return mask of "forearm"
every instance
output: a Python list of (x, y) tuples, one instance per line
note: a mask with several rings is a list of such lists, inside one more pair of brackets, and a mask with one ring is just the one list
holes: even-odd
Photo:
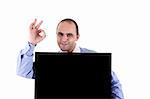
[(35, 46), (28, 42), (28, 43), (25, 48), (26, 49), (21, 50), (18, 56), (17, 65), (17, 75), (27, 78), (32, 78), (33, 76), (33, 72), (34, 74), (33, 69), (33, 54), (34, 48)]
[(117, 77), (113, 71), (112, 73), (112, 81), (111, 79), (112, 87), (112, 95), (113, 99), (124, 99), (123, 93), (122, 90), (121, 85)]

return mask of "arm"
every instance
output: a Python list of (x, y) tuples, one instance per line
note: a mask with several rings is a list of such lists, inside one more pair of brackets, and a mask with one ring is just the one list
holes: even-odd
[(17, 65), (17, 75), (27, 78), (33, 78), (33, 53), (35, 46), (33, 45), (29, 42), (28, 43), (25, 48), (26, 49), (21, 50), (18, 56)]
[(33, 54), (34, 49), (36, 44), (40, 42), (46, 37), (45, 33), (43, 29), (40, 29), (40, 25), (41, 25), (43, 21), (42, 21), (36, 25), (36, 21), (37, 21), (35, 18), (34, 22), (31, 23), (29, 29), (29, 41), (25, 48), (26, 49), (21, 50), (18, 57), (17, 64), (17, 75), (28, 78), (35, 78), (34, 75)]
[(111, 89), (112, 87), (112, 95), (113, 99), (124, 99), (123, 93), (122, 90), (121, 85), (117, 77), (113, 71), (112, 73), (112, 80), (111, 81), (112, 85)]

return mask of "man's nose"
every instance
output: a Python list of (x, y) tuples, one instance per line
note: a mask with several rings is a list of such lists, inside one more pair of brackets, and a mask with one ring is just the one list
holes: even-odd
[(62, 37), (62, 41), (67, 41), (68, 39), (67, 35), (63, 35)]

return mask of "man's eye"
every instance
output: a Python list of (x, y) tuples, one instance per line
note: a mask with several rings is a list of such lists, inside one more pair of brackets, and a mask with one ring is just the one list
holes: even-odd
[(63, 36), (63, 33), (58, 33), (58, 36)]
[(68, 36), (66, 37), (72, 37), (74, 35), (70, 33), (66, 35)]

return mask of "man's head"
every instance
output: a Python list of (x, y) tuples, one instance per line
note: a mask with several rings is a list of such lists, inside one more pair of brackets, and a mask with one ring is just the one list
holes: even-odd
[(72, 19), (65, 19), (61, 21), (60, 21), (57, 27), (57, 41), (58, 45), (62, 51), (72, 52), (74, 49), (76, 45), (76, 41), (78, 40), (79, 36), (79, 32), (77, 23)]

